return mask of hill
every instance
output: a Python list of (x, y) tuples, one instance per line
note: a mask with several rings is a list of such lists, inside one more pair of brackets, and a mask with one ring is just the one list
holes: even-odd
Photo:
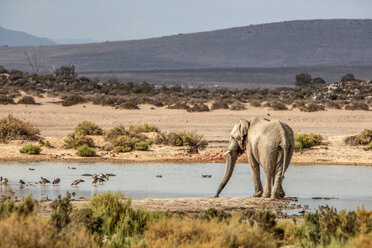
[[(38, 48), (44, 71), (51, 71), (56, 67), (67, 64), (75, 64), (78, 72), (136, 71), (200, 69), (227, 68), (278, 68), (318, 66), (360, 66), (370, 68), (372, 64), (372, 20), (332, 19), (334, 20), (311, 20), (291, 21), (247, 26), (199, 33), (183, 34), (140, 40), (71, 45), (46, 46)], [(24, 57), (23, 48), (11, 47), (1, 47), (0, 52), (0, 64), (10, 69), (14, 68), (26, 70), (31, 69)], [(372, 77), (371, 73), (366, 77)]]
[(31, 35), (24, 32), (6, 29), (0, 26), (0, 46), (29, 46), (50, 45), (55, 45), (56, 43), (46, 38), (42, 38)]

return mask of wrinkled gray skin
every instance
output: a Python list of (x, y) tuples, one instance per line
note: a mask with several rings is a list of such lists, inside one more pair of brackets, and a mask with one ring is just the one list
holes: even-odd
[[(255, 191), (253, 195), (255, 197), (277, 198), (286, 196), (282, 187), (282, 181), (286, 170), (291, 160), (294, 149), (294, 135), (292, 129), (286, 124), (278, 121), (255, 117), (247, 121), (243, 119), (236, 123), (231, 133), (230, 145), (226, 153), (226, 169), (225, 174), (215, 196), (217, 198), (229, 180), (233, 172), (237, 158), (246, 150), (252, 176)], [(259, 165), (261, 165), (265, 173), (265, 187), (263, 191), (260, 175), (260, 169)]]

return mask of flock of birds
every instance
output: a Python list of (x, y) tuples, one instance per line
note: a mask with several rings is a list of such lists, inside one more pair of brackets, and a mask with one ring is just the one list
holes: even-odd
[[(117, 176), (111, 173), (107, 174), (100, 173), (99, 175), (95, 174), (92, 175), (88, 174), (84, 174), (81, 176), (91, 176), (91, 181), (92, 185), (97, 185), (97, 183), (102, 184), (107, 181), (108, 181), (111, 176)], [(61, 179), (59, 178), (54, 179), (52, 182), (49, 180), (41, 176), (38, 182), (39, 184), (43, 185), (52, 183), (54, 185), (58, 185), (61, 181)], [(76, 186), (81, 183), (86, 181), (82, 179), (75, 179), (71, 184), (71, 186)], [(9, 180), (0, 176), (0, 184), (6, 186), (8, 185)], [(22, 186), (26, 185), (26, 184), (21, 178), (18, 183)]]
[[(81, 176), (91, 176), (91, 181), (92, 185), (102, 184), (107, 181), (108, 181), (111, 176), (117, 176), (114, 174), (110, 174), (112, 173), (106, 174), (100, 173), (99, 175), (95, 174), (91, 175), (92, 174), (84, 174)], [(41, 176), (38, 183), (42, 185), (49, 184), (51, 183), (49, 180)], [(81, 183), (86, 181), (82, 179), (75, 179), (71, 184), (71, 186), (76, 186)], [(0, 184), (3, 185), (7, 186), (9, 181), (7, 178), (2, 178), (4, 177), (0, 176)], [(61, 178), (57, 178), (52, 181), (53, 185), (57, 185), (61, 182)], [(26, 184), (21, 178), (18, 183), (22, 186), (26, 185)], [(202, 174), (202, 178), (211, 178), (212, 176), (213, 175), (208, 175)], [(162, 175), (157, 175), (155, 176), (162, 179)], [(29, 168), (29, 170), (35, 170), (30, 168)]]

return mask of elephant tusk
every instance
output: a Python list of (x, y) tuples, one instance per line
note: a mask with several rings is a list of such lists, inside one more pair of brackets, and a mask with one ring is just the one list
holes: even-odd
[(224, 156), (228, 155), (230, 152), (231, 151), (228, 151), (224, 153)]

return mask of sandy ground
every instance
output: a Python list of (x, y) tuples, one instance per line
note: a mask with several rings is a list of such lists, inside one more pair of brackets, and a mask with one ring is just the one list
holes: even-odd
[[(220, 110), (198, 113), (189, 113), (184, 110), (170, 110), (163, 107), (158, 108), (148, 105), (141, 105), (139, 110), (124, 110), (90, 104), (82, 104), (69, 107), (65, 107), (51, 102), (61, 100), (48, 97), (35, 99), (40, 105), (0, 105), (0, 118), (12, 114), (16, 117), (33, 122), (41, 131), (41, 135), (51, 142), (55, 148), (50, 149), (44, 148), (41, 155), (35, 156), (20, 154), (19, 150), (25, 142), (19, 141), (13, 141), (7, 144), (0, 143), (0, 160), (48, 160), (53, 159), (66, 160), (87, 160), (77, 157), (74, 150), (62, 148), (63, 136), (72, 131), (79, 122), (86, 120), (94, 122), (104, 129), (109, 129), (121, 124), (125, 126), (147, 123), (157, 125), (162, 131), (181, 130), (197, 130), (204, 135), (209, 142), (209, 148), (200, 155), (188, 155), (186, 149), (156, 145), (152, 146), (150, 151), (116, 154), (98, 151), (99, 157), (88, 160), (101, 161), (188, 161), (220, 162), (224, 161), (223, 153), (228, 145), (229, 134), (235, 122), (241, 118), (248, 118), (257, 116), (280, 120), (290, 125), (296, 133), (316, 133), (324, 136), (326, 145), (319, 146), (294, 155), (291, 164), (341, 164), (372, 165), (372, 151), (364, 151), (361, 146), (352, 147), (345, 144), (344, 139), (348, 136), (358, 133), (367, 128), (372, 128), (372, 111), (357, 111), (331, 110), (309, 113), (301, 112), (296, 109), (285, 111), (273, 111), (269, 109), (246, 106), (249, 108), (242, 111)], [(103, 142), (102, 137), (94, 137), (98, 145)], [(241, 156), (240, 161), (245, 161), (247, 157)]]

